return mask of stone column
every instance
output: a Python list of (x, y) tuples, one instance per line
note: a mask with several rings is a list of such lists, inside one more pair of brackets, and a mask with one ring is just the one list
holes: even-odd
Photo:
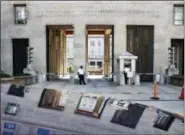
[(86, 34), (85, 41), (86, 43), (85, 44), (86, 48), (85, 46), (85, 63), (86, 61), (85, 65), (85, 69), (87, 73), (88, 71), (88, 32), (86, 30)]
[(120, 68), (120, 72), (118, 73), (120, 73), (119, 77), (121, 78), (119, 78), (120, 82), (120, 85), (125, 85), (125, 79), (123, 74), (124, 68), (124, 59), (120, 59), (120, 64), (119, 62), (120, 66), (119, 64)]
[(85, 37), (85, 24), (75, 24), (74, 27), (74, 69), (76, 74), (78, 68), (81, 66), (83, 66), (85, 70), (85, 49), (86, 51), (85, 46), (86, 46), (85, 43), (86, 45), (85, 39), (86, 35)]
[(63, 58), (64, 61), (64, 65), (63, 63), (64, 68), (63, 66), (64, 69), (63, 74), (64, 77), (67, 73), (67, 54), (66, 56), (67, 51), (66, 40), (66, 35), (64, 32), (63, 38), (64, 42), (63, 47), (64, 52), (63, 50), (63, 54), (64, 60)]
[(136, 68), (136, 59), (131, 59), (131, 71), (135, 72)]
[(119, 65), (120, 64), (119, 66), (121, 67), (119, 68), (120, 70), (121, 75), (124, 70), (124, 59), (120, 59)]

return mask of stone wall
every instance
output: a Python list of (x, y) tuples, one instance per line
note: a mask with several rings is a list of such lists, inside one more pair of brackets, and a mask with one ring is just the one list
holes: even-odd
[[(168, 64), (168, 52), (167, 48), (170, 46), (170, 42), (171, 38), (184, 38), (184, 26), (173, 26), (173, 4), (183, 3), (183, 1), (108, 1), (83, 1), (79, 2), (73, 1), (42, 1), (32, 1), (26, 2), (28, 9), (28, 23), (25, 25), (14, 25), (14, 19), (13, 4), (18, 3), (24, 3), (24, 1), (19, 2), (17, 1), (3, 1), (1, 4), (1, 66), (4, 71), (11, 74), (13, 73), (12, 46), (11, 38), (29, 38), (29, 42), (30, 46), (34, 47), (34, 68), (46, 73), (46, 25), (51, 24), (73, 24), (75, 32), (74, 45), (75, 48), (74, 53), (75, 60), (74, 61), (77, 65), (77, 66), (85, 64), (85, 24), (110, 24), (114, 25), (114, 30), (115, 58), (119, 56), (122, 52), (126, 50), (126, 25), (154, 25), (154, 72), (159, 71), (160, 67)], [(115, 62), (115, 69), (116, 67), (116, 60)]]

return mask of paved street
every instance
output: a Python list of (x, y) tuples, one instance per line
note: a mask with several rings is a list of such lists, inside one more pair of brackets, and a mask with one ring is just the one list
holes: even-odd
[[(1, 93), (2, 100), (1, 105), (1, 113), (3, 113), (5, 106), (8, 101), (19, 103), (21, 108), (17, 116), (8, 116), (3, 114), (3, 119), (8, 120), (13, 120), (20, 124), (20, 127), (22, 127), (21, 123), (24, 122), (24, 130), (18, 132), (34, 132), (36, 127), (35, 123), (37, 123), (37, 127), (40, 126), (51, 128), (53, 132), (57, 133), (71, 133), (86, 134), (90, 133), (95, 134), (157, 134), (183, 134), (183, 126), (180, 121), (181, 120), (176, 119), (172, 125), (168, 132), (163, 131), (152, 127), (156, 115), (155, 111), (153, 111), (146, 109), (135, 130), (115, 124), (110, 122), (116, 108), (113, 107), (109, 104), (106, 106), (100, 119), (96, 119), (85, 116), (74, 114), (75, 109), (81, 93), (92, 93), (99, 94), (110, 97), (116, 99), (129, 100), (133, 102), (140, 103), (156, 107), (174, 113), (179, 113), (183, 114), (184, 110), (183, 106), (184, 102), (178, 99), (181, 91), (181, 87), (171, 86), (158, 86), (158, 96), (160, 97), (160, 101), (151, 101), (150, 97), (153, 96), (153, 85), (148, 83), (144, 83), (139, 86), (117, 86), (105, 80), (91, 80), (90, 83), (84, 86), (78, 85), (72, 85), (67, 82), (56, 81), (54, 82), (47, 82), (40, 84), (30, 86), (30, 92), (26, 94), (24, 98), (15, 97), (15, 96), (6, 95), (6, 91), (8, 90), (8, 85), (2, 85), (1, 88), (2, 92)], [(65, 110), (61, 112), (53, 110), (39, 108), (37, 107), (40, 96), (43, 88), (51, 88), (63, 90), (68, 90), (69, 94), (69, 98)], [(30, 127), (34, 127), (30, 130)]]

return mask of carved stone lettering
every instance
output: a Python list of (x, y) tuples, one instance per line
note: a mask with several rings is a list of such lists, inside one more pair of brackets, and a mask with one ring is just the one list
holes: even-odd
[(149, 17), (157, 17), (161, 16), (162, 11), (162, 7), (155, 7), (147, 5), (147, 6), (151, 8), (141, 8), (141, 6), (137, 5), (139, 6), (132, 5), (134, 6), (128, 5), (130, 6), (123, 6), (121, 9), (119, 5), (118, 9), (115, 3), (112, 7), (112, 5), (108, 5), (105, 7), (104, 7), (97, 5), (86, 5), (70, 4), (72, 5), (66, 4), (62, 4), (54, 5), (56, 4), (51, 4), (49, 5), (44, 5), (39, 8), (37, 8), (36, 17), (69, 17), (90, 16), (106, 16), (121, 17), (130, 16)]

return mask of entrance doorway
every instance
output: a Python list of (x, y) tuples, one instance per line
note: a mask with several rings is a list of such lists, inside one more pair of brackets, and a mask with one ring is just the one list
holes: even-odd
[[(67, 49), (67, 43), (69, 35), (72, 36), (73, 36), (73, 25), (47, 25), (46, 28), (46, 46), (47, 50), (46, 54), (47, 58), (47, 73), (56, 73), (59, 78), (67, 76), (69, 71), (68, 70), (68, 63), (69, 57), (73, 56), (73, 50)], [(73, 41), (72, 43), (72, 48), (73, 46)]]
[(154, 55), (154, 26), (150, 26), (128, 25), (127, 28), (127, 51), (133, 54), (134, 55), (138, 56), (137, 64), (136, 68), (136, 72), (139, 73), (153, 73), (153, 69)]
[(184, 73), (184, 39), (171, 39), (171, 47), (175, 47), (175, 65), (176, 67), (179, 71), (179, 75), (182, 75), (183, 77)]
[(29, 45), (29, 39), (27, 38), (18, 38), (16, 39), (12, 39), (13, 56), (13, 74), (14, 76), (18, 76), (22, 74), (23, 74), (23, 69), (26, 68), (27, 62), (27, 48)]
[(111, 76), (114, 71), (114, 48), (114, 26), (112, 25), (86, 25), (86, 64), (85, 66), (86, 70), (89, 74), (90, 78), (96, 77), (95, 78), (101, 77), (100, 78), (104, 76), (111, 77)]

